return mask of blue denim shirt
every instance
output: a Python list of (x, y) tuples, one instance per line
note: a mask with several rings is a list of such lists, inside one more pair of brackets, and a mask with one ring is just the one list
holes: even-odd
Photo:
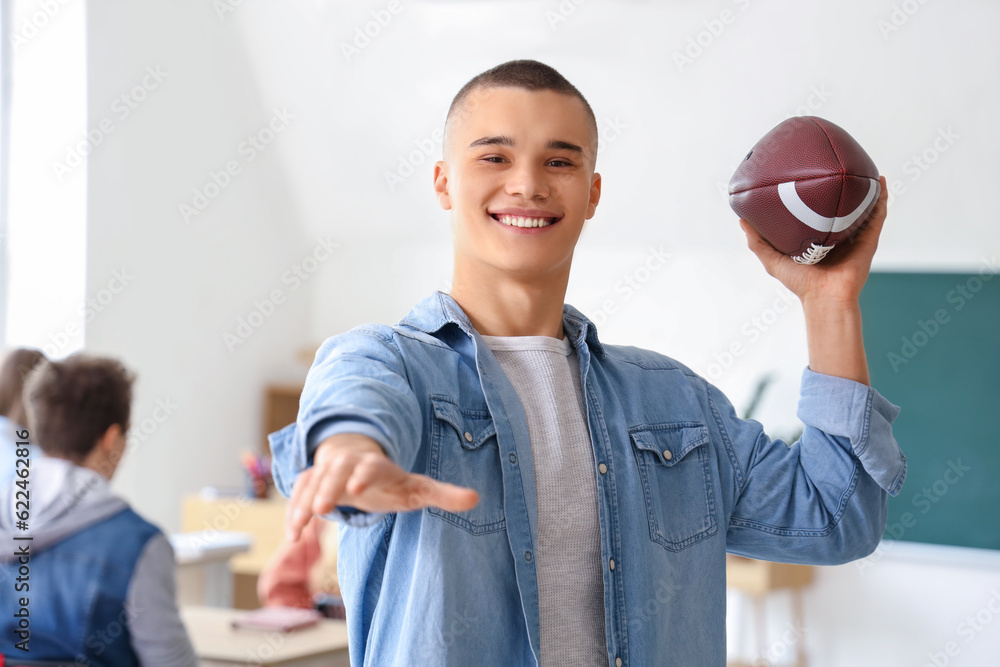
[[(885, 528), (888, 494), (898, 494), (907, 468), (890, 428), (899, 410), (872, 388), (850, 380), (803, 370), (798, 416), (806, 428), (795, 445), (768, 438), (758, 421), (740, 419), (724, 394), (686, 367), (659, 353), (633, 347), (601, 344), (594, 325), (571, 305), (564, 306), (564, 329), (578, 355), (586, 413), (593, 447), (603, 569), (607, 665), (725, 665), (725, 553), (793, 563), (840, 564), (872, 553)], [(334, 433), (355, 432), (370, 435), (401, 468), (478, 490), (480, 500), (472, 510), (454, 513), (434, 508), (390, 514), (357, 512), (343, 506), (326, 517), (341, 522), (338, 573), (347, 611), (352, 665), (535, 665), (540, 654), (536, 568), (536, 498), (531, 449), (524, 411), (513, 386), (460, 307), (449, 295), (435, 291), (395, 326), (364, 325), (328, 339), (320, 348), (305, 383), (297, 421), (270, 436), (277, 488), (288, 497), (298, 473), (310, 465), (316, 445)]]

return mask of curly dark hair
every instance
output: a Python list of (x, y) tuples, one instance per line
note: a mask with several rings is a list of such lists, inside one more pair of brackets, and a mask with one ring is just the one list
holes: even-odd
[(45, 453), (80, 462), (90, 454), (103, 434), (114, 424), (118, 424), (124, 433), (128, 431), (134, 375), (115, 359), (78, 353), (63, 360), (43, 363), (29, 376), (24, 393), (32, 439)]

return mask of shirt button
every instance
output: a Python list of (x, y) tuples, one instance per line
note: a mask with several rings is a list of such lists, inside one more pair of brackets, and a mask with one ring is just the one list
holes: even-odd
[(664, 450), (663, 452), (663, 456), (665, 460), (671, 460), (672, 456), (672, 454), (670, 450)]
[(516, 463), (516, 456), (514, 453), (510, 453), (509, 456), (509, 460), (512, 464), (515, 463)]
[(598, 467), (601, 474), (605, 474), (607, 471), (607, 467), (604, 463), (600, 463)]
[(472, 433), (468, 432), (464, 432), (464, 437), (467, 442), (471, 442), (473, 439)]
[(610, 559), (609, 564), (610, 570), (614, 571), (613, 570), (615, 569), (615, 563), (614, 559)]
[(616, 667), (621, 667), (622, 663), (622, 661), (620, 657), (618, 657), (615, 659), (615, 663)]
[(532, 553), (529, 549), (529, 551), (525, 551), (524, 556), (524, 557), (527, 562), (531, 562), (532, 558)]

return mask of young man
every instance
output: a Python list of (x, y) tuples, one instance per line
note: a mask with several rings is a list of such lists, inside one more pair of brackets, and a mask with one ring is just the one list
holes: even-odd
[(0, 489), (0, 579), (3, 583), (0, 653), (13, 661), (54, 660), (97, 667), (195, 667), (197, 661), (175, 604), (174, 557), (170, 543), (160, 530), (137, 515), (126, 502), (112, 493), (108, 484), (124, 452), (129, 421), (133, 376), (116, 360), (77, 354), (58, 362), (43, 362), (26, 381), (25, 394), (30, 431), (21, 430), (19, 439), (35, 441), (45, 454), (17, 467), (15, 482)]
[(293, 537), (314, 514), (342, 521), (339, 569), (354, 664), (541, 665), (723, 665), (725, 661), (725, 553), (799, 563), (841, 563), (870, 554), (883, 533), (888, 495), (898, 493), (906, 470), (890, 429), (899, 410), (869, 386), (858, 302), (885, 215), (885, 189), (869, 227), (853, 243), (840, 246), (819, 266), (802, 266), (773, 250), (743, 222), (750, 246), (767, 270), (801, 298), (807, 320), (810, 365), (804, 369), (798, 415), (807, 428), (794, 446), (766, 437), (759, 422), (739, 419), (723, 393), (681, 364), (653, 351), (602, 344), (592, 323), (564, 300), (575, 243), (600, 200), (595, 116), (581, 94), (553, 69), (534, 61), (512, 61), (479, 75), (458, 92), (447, 117), (444, 160), (435, 164), (434, 184), (441, 207), (452, 212), (455, 276), (450, 294), (432, 293), (395, 326), (367, 325), (330, 338), (321, 346), (306, 381), (297, 422), (271, 436), (278, 488), (291, 498), (288, 523)]

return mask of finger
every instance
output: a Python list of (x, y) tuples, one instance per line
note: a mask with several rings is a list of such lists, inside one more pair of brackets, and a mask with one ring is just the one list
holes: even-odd
[(299, 516), (300, 509), (307, 500), (311, 483), (311, 479), (314, 475), (314, 468), (309, 468), (300, 473), (293, 486), (293, 490), (286, 509), (286, 536), (288, 540), (294, 542), (298, 540), (304, 523), (300, 521)]
[(307, 469), (308, 474), (297, 503), (291, 509), (291, 514), (288, 522), (289, 534), (295, 536), (294, 540), (298, 540), (303, 528), (313, 516), (312, 505), (324, 470), (322, 466), (318, 467), (314, 465)]
[(881, 191), (875, 206), (868, 218), (850, 238), (852, 244), (860, 242), (877, 246), (878, 239), (882, 231), (887, 213), (887, 205), (888, 191), (886, 185), (886, 180), (884, 176), (880, 176)]
[(332, 459), (325, 467), (322, 476), (312, 503), (312, 510), (314, 514), (323, 515), (333, 510), (345, 493), (345, 487), (356, 465), (356, 458), (352, 456), (343, 456)]
[(363, 493), (373, 485), (377, 484), (382, 488), (394, 486), (406, 478), (406, 473), (393, 463), (383, 456), (363, 457), (354, 468), (351, 475), (346, 484), (346, 492), (351, 495), (359, 495)]
[(435, 480), (420, 474), (412, 474), (408, 476), (405, 503), (411, 509), (417, 509), (431, 506), (440, 508), (446, 511), (456, 512), (469, 510), (478, 503), (478, 493), (473, 489)]
[(879, 179), (881, 186), (881, 191), (877, 202), (869, 222), (876, 229), (876, 237), (881, 231), (887, 216), (887, 209), (888, 191), (886, 178), (880, 175)]

